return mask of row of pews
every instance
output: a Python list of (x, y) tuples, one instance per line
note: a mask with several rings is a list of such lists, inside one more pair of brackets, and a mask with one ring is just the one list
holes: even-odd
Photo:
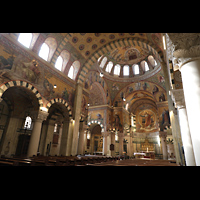
[(82, 157), (74, 156), (34, 156), (30, 158), (9, 158), (2, 156), (0, 158), (0, 166), (86, 166), (90, 164), (101, 163), (109, 161), (115, 161), (120, 159), (120, 157), (116, 157), (98, 156), (80, 156)]

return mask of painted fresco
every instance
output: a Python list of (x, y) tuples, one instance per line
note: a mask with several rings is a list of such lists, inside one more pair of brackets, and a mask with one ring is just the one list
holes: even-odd
[(88, 79), (87, 77), (84, 84), (84, 88), (89, 90), (93, 89), (92, 88), (93, 83), (97, 82), (98, 83), (101, 85), (104, 90), (104, 91), (106, 95), (106, 103), (109, 105), (111, 105), (110, 96), (110, 92), (108, 88), (107, 84), (103, 77), (100, 77), (99, 73), (96, 71), (90, 71), (88, 74)]
[[(143, 97), (149, 98), (158, 102), (164, 101), (168, 100), (167, 99), (166, 93), (164, 89), (158, 85), (151, 82), (143, 81), (139, 81), (141, 82), (136, 82), (129, 85), (120, 91), (118, 93), (114, 100), (114, 105), (112, 105), (116, 107), (121, 106), (123, 106), (125, 109), (127, 102), (130, 106), (131, 105), (133, 100), (135, 100), (139, 98), (145, 98)], [(126, 98), (126, 102), (124, 104), (123, 100), (124, 96)]]
[[(49, 67), (44, 65), (41, 61), (36, 59), (21, 48), (12, 43), (11, 44), (8, 40), (4, 41), (2, 36), (0, 39), (0, 81), (3, 83), (10, 80), (24, 80), (33, 84), (38, 90), (43, 97), (48, 101), (54, 98), (63, 98), (73, 107), (75, 87), (70, 82), (70, 85), (66, 83), (66, 79), (60, 75), (54, 70)], [(54, 87), (56, 84), (56, 88)]]

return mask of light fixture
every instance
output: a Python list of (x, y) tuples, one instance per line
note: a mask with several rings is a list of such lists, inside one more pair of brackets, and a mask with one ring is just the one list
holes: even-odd
[(104, 75), (101, 71), (100, 76), (101, 77), (105, 76)]
[(123, 97), (123, 101), (126, 101), (126, 99), (127, 98)]
[(90, 106), (89, 102), (88, 105), (87, 103), (88, 107)]
[(57, 86), (58, 85), (54, 84), (54, 88), (57, 88)]

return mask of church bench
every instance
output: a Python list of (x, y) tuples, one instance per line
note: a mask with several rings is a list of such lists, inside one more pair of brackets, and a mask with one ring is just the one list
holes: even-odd
[(13, 166), (30, 166), (31, 164), (31, 162), (23, 160), (24, 159), (16, 158), (0, 158), (0, 161), (9, 162), (13, 164)]

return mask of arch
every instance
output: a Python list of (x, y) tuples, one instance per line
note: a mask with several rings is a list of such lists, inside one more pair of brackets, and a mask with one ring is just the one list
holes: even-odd
[(101, 132), (104, 132), (104, 127), (102, 123), (100, 121), (96, 120), (92, 120), (86, 124), (90, 127), (91, 124), (96, 124), (100, 125), (100, 126), (102, 130)]
[(35, 94), (39, 104), (39, 107), (43, 107), (44, 103), (43, 102), (42, 97), (38, 90), (35, 87), (35, 86), (30, 83), (26, 82), (27, 81), (17, 80), (14, 80), (6, 82), (1, 85), (0, 86), (0, 97), (2, 96), (5, 91), (11, 87), (17, 86), (24, 87), (28, 89), (33, 93)]
[(161, 63), (162, 61), (162, 56), (163, 58), (162, 52), (156, 45), (146, 40), (139, 38), (122, 38), (124, 39), (119, 39), (108, 43), (102, 47), (92, 54), (84, 64), (80, 72), (77, 80), (79, 81), (77, 82), (83, 83), (85, 80), (86, 76), (85, 72), (87, 72), (90, 70), (91, 66), (97, 62), (98, 58), (107, 53), (108, 53), (111, 46), (121, 46), (121, 43), (127, 44), (135, 46), (135, 44), (150, 51)]
[(62, 98), (55, 98), (51, 99), (46, 105), (47, 111), (47, 113), (52, 104), (56, 103), (58, 103), (56, 102), (61, 103), (68, 109), (69, 113), (69, 117), (72, 117), (72, 110), (70, 106), (67, 102), (65, 102), (67, 101)]

